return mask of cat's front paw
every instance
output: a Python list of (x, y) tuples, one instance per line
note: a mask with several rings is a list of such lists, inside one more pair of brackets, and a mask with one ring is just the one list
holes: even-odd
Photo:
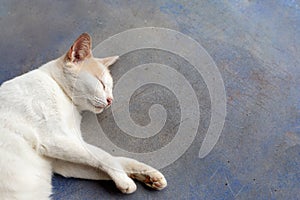
[(165, 178), (160, 172), (155, 170), (156, 171), (150, 171), (142, 173), (135, 173), (130, 175), (131, 178), (136, 179), (140, 181), (145, 183), (148, 186), (152, 188), (157, 190), (161, 190), (165, 188), (167, 186), (167, 182)]
[(132, 193), (136, 191), (137, 187), (133, 180), (130, 178), (126, 176), (125, 178), (125, 176), (119, 179), (114, 183), (116, 183), (116, 187), (123, 193), (128, 194)]

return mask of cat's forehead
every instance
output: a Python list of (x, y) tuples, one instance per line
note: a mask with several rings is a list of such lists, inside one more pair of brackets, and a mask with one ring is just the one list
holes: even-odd
[(82, 63), (81, 70), (83, 70), (100, 79), (106, 77), (109, 73), (108, 69), (102, 64), (95, 59), (93, 58), (89, 58), (91, 59), (87, 59)]

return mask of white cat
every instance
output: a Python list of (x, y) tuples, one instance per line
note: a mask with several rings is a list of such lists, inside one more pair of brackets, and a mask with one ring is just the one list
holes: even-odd
[(51, 194), (51, 177), (53, 172), (69, 177), (98, 180), (113, 180), (118, 188), (124, 193), (133, 193), (136, 189), (136, 185), (132, 179), (136, 179), (155, 189), (162, 189), (168, 185), (163, 175), (158, 171), (147, 165), (132, 159), (121, 157), (115, 157), (102, 150), (83, 141), (80, 130), (81, 112), (85, 110), (100, 113), (113, 102), (112, 92), (113, 82), (108, 67), (117, 61), (118, 57), (111, 57), (100, 59), (93, 57), (91, 51), (91, 37), (85, 32), (74, 43), (65, 55), (44, 65), (37, 69), (3, 83), (0, 88), (0, 193), (0, 200), (26, 199), (30, 200), (37, 199), (49, 199)]

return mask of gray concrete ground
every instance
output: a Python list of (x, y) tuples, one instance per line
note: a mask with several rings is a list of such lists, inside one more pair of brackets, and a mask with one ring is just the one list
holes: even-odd
[[(122, 1), (64, 1), (0, 0), (0, 45), (1, 49), (0, 82), (4, 81), (38, 67), (42, 64), (63, 54), (82, 31), (92, 34), (94, 47), (99, 47), (95, 53), (100, 55), (123, 52), (119, 61), (111, 69), (113, 77), (116, 83), (126, 80), (129, 85), (139, 81), (145, 83), (130, 94), (129, 99), (121, 94), (126, 84), (117, 86), (119, 93), (115, 93), (116, 105), (99, 116), (84, 112), (83, 130), (86, 140), (116, 155), (128, 155), (159, 167), (166, 177), (169, 184), (165, 190), (158, 192), (150, 190), (139, 183), (137, 192), (131, 195), (123, 195), (116, 189), (111, 181), (93, 181), (74, 179), (68, 179), (55, 175), (53, 179), (54, 193), (52, 199), (300, 199), (300, 101), (300, 56), (300, 2), (295, 0), (261, 1), (232, 0), (222, 1), (177, 1), (173, 0), (141, 1), (130, 0)], [(108, 41), (109, 47), (101, 46), (101, 42), (118, 33), (140, 27), (163, 27), (183, 33), (181, 34), (150, 34), (138, 32), (128, 43), (130, 36), (122, 35), (121, 42), (114, 38)], [(145, 66), (139, 75), (135, 77), (129, 73), (137, 66)], [(168, 73), (161, 73), (148, 63), (159, 63), (162, 69), (169, 69)], [(187, 45), (180, 39), (193, 38), (200, 46)], [(131, 47), (130, 44), (140, 45), (149, 39), (148, 48)], [(226, 103), (226, 115), (224, 127), (222, 121), (223, 114), (221, 106)], [(222, 99), (222, 91), (213, 88), (221, 88), (223, 82), (227, 98)], [(198, 157), (201, 146), (210, 154)], [(159, 40), (157, 45), (152, 45), (152, 38)], [(121, 117), (127, 110), (131, 114), (125, 118)], [(152, 74), (155, 81), (145, 81)], [(161, 128), (152, 132), (146, 127)], [(222, 131), (219, 138), (218, 129), (221, 125)], [(167, 45), (177, 51), (168, 51)], [(167, 80), (166, 85), (160, 84), (162, 80)], [(131, 79), (123, 79), (129, 74)], [(126, 52), (127, 46), (132, 51)], [(186, 96), (183, 100), (178, 95)]]

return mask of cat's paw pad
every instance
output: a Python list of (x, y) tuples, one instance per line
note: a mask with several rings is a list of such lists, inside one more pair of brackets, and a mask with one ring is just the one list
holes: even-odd
[(143, 182), (148, 186), (152, 188), (157, 190), (161, 190), (165, 188), (167, 186), (167, 182), (163, 175), (160, 172), (156, 171), (151, 171), (153, 172), (149, 172), (138, 174), (131, 174), (130, 177), (138, 180)]
[(129, 178), (127, 179), (122, 181), (118, 181), (116, 184), (117, 188), (123, 193), (128, 194), (132, 193), (136, 191), (137, 187), (133, 180)]

